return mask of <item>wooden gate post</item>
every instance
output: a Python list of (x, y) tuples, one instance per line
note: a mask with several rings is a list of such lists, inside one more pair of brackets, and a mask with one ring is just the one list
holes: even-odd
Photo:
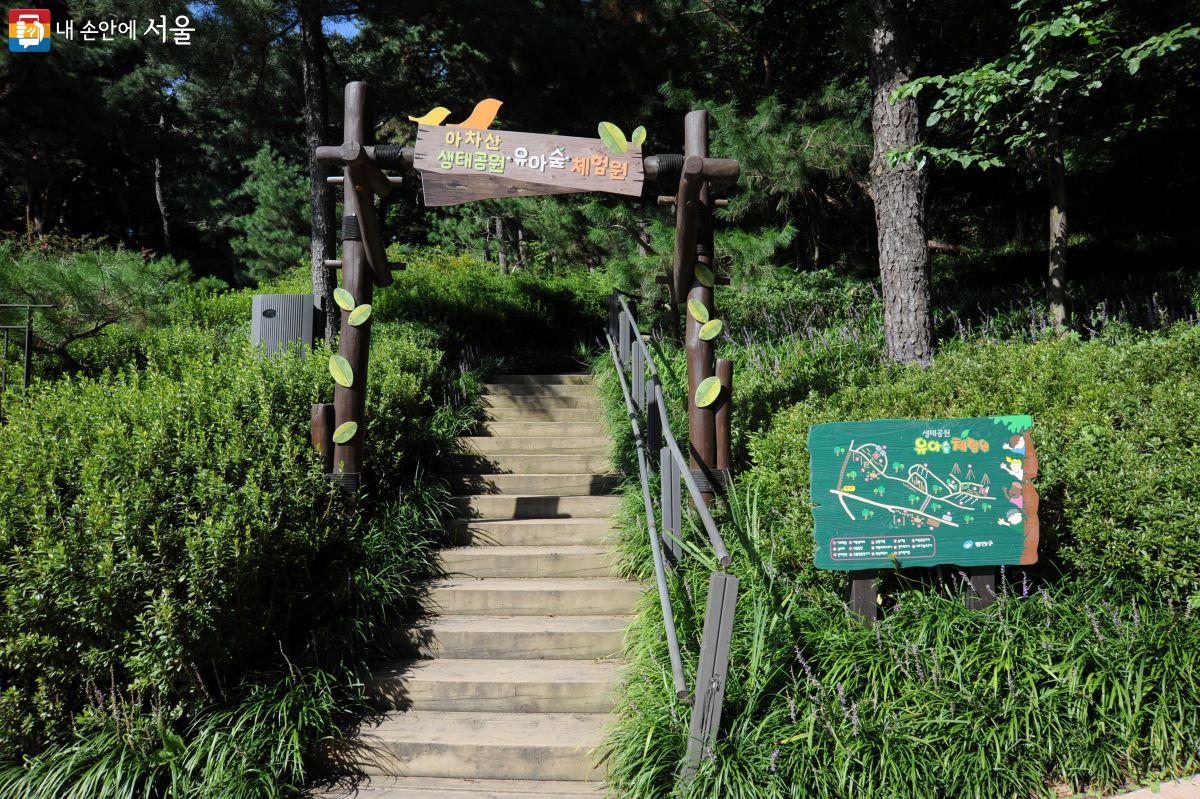
[[(700, 339), (699, 333), (702, 323), (690, 313), (685, 313), (685, 343), (688, 372), (688, 413), (691, 469), (704, 475), (704, 483), (711, 486), (716, 467), (715, 408), (711, 405), (703, 408), (696, 405), (696, 390), (702, 381), (714, 375), (714, 343)], [(712, 271), (713, 237), (709, 184), (701, 178), (698, 196), (693, 206), (686, 197), (678, 198), (677, 212), (694, 214), (694, 251), (679, 253), (687, 267), (676, 277), (686, 284), (686, 300), (699, 302), (707, 309), (711, 318), (716, 318), (713, 289), (696, 278), (695, 267), (701, 265)], [(681, 185), (687, 181), (689, 160), (708, 158), (708, 116), (705, 110), (694, 110), (685, 115), (684, 136), (685, 168)], [(710, 504), (715, 493), (711, 489), (702, 493), (705, 502)]]
[[(347, 442), (334, 445), (332, 478), (348, 491), (356, 491), (360, 484), (363, 465), (363, 442), (365, 438), (365, 410), (367, 390), (367, 373), (371, 322), (352, 327), (348, 322), (349, 313), (342, 309), (338, 352), (350, 365), (354, 377), (350, 387), (337, 385), (334, 392), (335, 426), (354, 421), (359, 429)], [(343, 172), (342, 287), (352, 295), (356, 305), (372, 303), (374, 284), (373, 271), (366, 265), (359, 203), (373, 203), (374, 193), (369, 184), (355, 188), (350, 166), (344, 166)], [(367, 118), (370, 106), (369, 87), (365, 82), (351, 82), (346, 85), (344, 103), (343, 142), (371, 143), (373, 125)]]

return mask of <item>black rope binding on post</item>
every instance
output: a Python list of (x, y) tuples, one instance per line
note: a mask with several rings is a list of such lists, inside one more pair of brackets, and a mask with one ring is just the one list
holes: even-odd
[(356, 216), (344, 216), (342, 222), (342, 241), (350, 240), (357, 241), (361, 240), (361, 234), (358, 217)]
[(373, 159), (376, 165), (382, 168), (397, 169), (403, 167), (403, 147), (399, 145), (375, 145), (373, 149)]
[(657, 156), (658, 162), (657, 179), (660, 185), (665, 186), (677, 187), (682, 171), (685, 160), (683, 154), (661, 154)]
[(350, 494), (357, 493), (361, 484), (361, 473), (353, 473), (344, 472), (328, 474), (328, 479), (344, 493)]
[(733, 471), (729, 469), (715, 469), (711, 470), (699, 469), (689, 469), (691, 474), (700, 492), (705, 493), (720, 493), (724, 491), (732, 478)]

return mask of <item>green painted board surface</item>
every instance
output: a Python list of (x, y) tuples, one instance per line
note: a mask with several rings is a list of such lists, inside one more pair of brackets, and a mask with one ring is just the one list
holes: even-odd
[(812, 425), (809, 430), (811, 500), (814, 506), (816, 549), (814, 563), (819, 568), (847, 571), (952, 564), (963, 566), (1028, 565), (1036, 562), (1038, 538), (1037, 495), (1032, 482), (1038, 466), (1027, 415), (919, 420), (892, 419)]

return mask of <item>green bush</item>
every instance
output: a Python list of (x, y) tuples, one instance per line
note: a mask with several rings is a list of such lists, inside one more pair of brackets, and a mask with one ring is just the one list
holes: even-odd
[(786, 519), (780, 526), (799, 541), (811, 541), (811, 515), (807, 500), (808, 460), (806, 445), (808, 425), (827, 421), (897, 417), (928, 418), (1029, 412), (1034, 418), (1033, 438), (1042, 464), (1038, 480), (1044, 554), (1101, 585), (1145, 580), (1181, 597), (1200, 592), (1200, 509), (1191, 495), (1200, 475), (1200, 329), (1180, 325), (1162, 334), (1140, 336), (1114, 331), (1105, 338), (1087, 341), (1070, 338), (1030, 343), (953, 343), (941, 351), (932, 369), (880, 369), (870, 385), (852, 385), (831, 394), (812, 397), (781, 412), (770, 430), (752, 443), (756, 476), (760, 476)]
[[(1189, 493), (1200, 478), (1200, 330), (1184, 326), (1147, 334), (1112, 326), (1091, 341), (1072, 337), (1034, 342), (949, 342), (928, 369), (882, 365), (877, 341), (852, 328), (779, 338), (752, 346), (722, 345), (739, 366), (735, 423), (745, 425), (749, 456), (733, 493), (715, 509), (741, 583), (720, 743), (682, 794), (691, 797), (865, 797), (927, 799), (1051, 796), (1064, 791), (1104, 791), (1195, 771), (1200, 763), (1200, 512)], [(998, 602), (984, 611), (967, 611), (955, 593), (936, 592), (901, 575), (889, 576), (887, 607), (881, 624), (868, 629), (845, 606), (845, 575), (814, 570), (807, 441), (808, 425), (834, 420), (986, 415), (1029, 412), (1039, 456), (1043, 557), (1040, 575), (1010, 571)], [(608, 765), (615, 789), (637, 797), (676, 796), (691, 709), (673, 696), (658, 599), (649, 596), (626, 644), (631, 664)], [(687, 538), (696, 543), (669, 584), (687, 673), (695, 674), (708, 573), (715, 567), (693, 519)], [(652, 574), (640, 499), (631, 488), (623, 515), (622, 568), (643, 580)], [(623, 402), (607, 360), (597, 364), (607, 414), (622, 432)], [(682, 354), (667, 347), (659, 364), (673, 390), (673, 419), (682, 407)], [(618, 432), (623, 467), (630, 468), (631, 439)]]
[(395, 286), (379, 293), (374, 307), (378, 318), (418, 325), (434, 331), (450, 355), (473, 365), (488, 361), (506, 361), (527, 368), (563, 368), (562, 355), (579, 347), (592, 348), (602, 339), (611, 284), (603, 273), (578, 270), (555, 275), (523, 270), (505, 274), (495, 266), (470, 256), (452, 256), (429, 250), (409, 251), (393, 246), (390, 257), (407, 265), (404, 271), (395, 273)]
[[(91, 340), (116, 328), (138, 335), (149, 327), (165, 323), (169, 301), (182, 290), (190, 268), (169, 258), (152, 259), (136, 251), (101, 247), (97, 241), (50, 238), (31, 246), (16, 240), (0, 240), (0, 295), (6, 303), (25, 303), (55, 306), (34, 314), (34, 346), (39, 374), (52, 374), (80, 366), (76, 356)], [(0, 310), (0, 324), (24, 324), (21, 311)]]
[[(445, 484), (436, 477), (474, 410), (475, 379), (444, 356), (438, 331), (421, 323), (373, 321), (366, 488), (352, 507), (331, 487), (309, 442), (310, 404), (333, 395), (323, 345), (307, 357), (260, 358), (248, 345), (251, 292), (180, 289), (154, 325), (117, 324), (71, 346), (78, 372), (38, 383), (27, 395), (10, 394), (0, 441), (7, 455), (0, 467), (0, 757), (0, 794), (32, 797), (162, 795), (195, 797), (290, 796), (304, 783), (315, 749), (362, 700), (361, 671), (390, 647), (388, 632), (412, 614), (451, 506)], [(308, 276), (296, 269), (263, 286), (264, 291), (304, 292)]]
[[(308, 441), (309, 405), (329, 390), (324, 357), (261, 359), (243, 349), (217, 358), (194, 358), (183, 368), (122, 373), (97, 379), (70, 378), (44, 385), (29, 401), (11, 407), (0, 440), (7, 456), (0, 470), (0, 546), (3, 552), (0, 671), (4, 676), (2, 750), (9, 755), (28, 750), (46, 733), (60, 731), (72, 712), (89, 704), (89, 691), (115, 681), (121, 690), (175, 708), (190, 708), (219, 696), (227, 683), (278, 657), (282, 643), (292, 650), (326, 614), (297, 615), (298, 609), (313, 605), (312, 592), (331, 580), (323, 561), (333, 553), (342, 558), (369, 526), (332, 494)], [(371, 464), (391, 483), (426, 443), (440, 445), (428, 424), (435, 410), (430, 392), (441, 355), (409, 341), (378, 335), (372, 367)], [(426, 566), (418, 546), (409, 552), (415, 572)]]

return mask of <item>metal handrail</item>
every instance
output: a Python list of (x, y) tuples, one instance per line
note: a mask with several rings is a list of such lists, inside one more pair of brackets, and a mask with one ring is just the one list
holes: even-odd
[[(640, 349), (650, 372), (653, 396), (660, 422), (660, 430), (663, 435), (691, 496), (722, 570), (727, 569), (731, 563), (730, 555), (691, 472), (690, 464), (684, 457), (675, 438), (667, 415), (665, 397), (656, 365), (640, 333), (632, 337)], [(636, 319), (623, 296), (615, 294), (632, 330), (638, 331)], [(624, 368), (624, 363), (614, 354), (615, 359)], [(632, 406), (627, 394), (627, 404)], [(609, 334), (610, 346), (613, 340)]]
[[(692, 706), (688, 742), (681, 775), (685, 781), (694, 776), (704, 753), (710, 751), (719, 728), (729, 657), (738, 586), (738, 578), (725, 572), (732, 559), (673, 433), (666, 409), (666, 402), (657, 367), (637, 325), (636, 317), (621, 292), (614, 291), (610, 303), (610, 328), (605, 334), (619, 379), (636, 448), (641, 491), (676, 696)], [(678, 560), (682, 553), (680, 477), (687, 486), (690, 497), (716, 555), (720, 570), (710, 574), (704, 626), (692, 695), (688, 690), (667, 582), (663, 545), (667, 545)], [(652, 448), (659, 448), (662, 483), (661, 511), (664, 529), (660, 537), (649, 480), (651, 462), (639, 418), (644, 410)], [(651, 376), (648, 388), (645, 381), (646, 372)]]
[[(622, 367), (617, 372), (625, 399), (628, 417), (631, 425), (636, 445), (643, 502), (647, 521), (656, 581), (667, 640), (673, 676), (674, 690), (679, 699), (689, 701), (689, 693), (685, 680), (672, 607), (670, 603), (662, 552), (649, 485), (649, 472), (645, 445)], [(611, 335), (606, 335), (615, 362), (621, 364)]]

